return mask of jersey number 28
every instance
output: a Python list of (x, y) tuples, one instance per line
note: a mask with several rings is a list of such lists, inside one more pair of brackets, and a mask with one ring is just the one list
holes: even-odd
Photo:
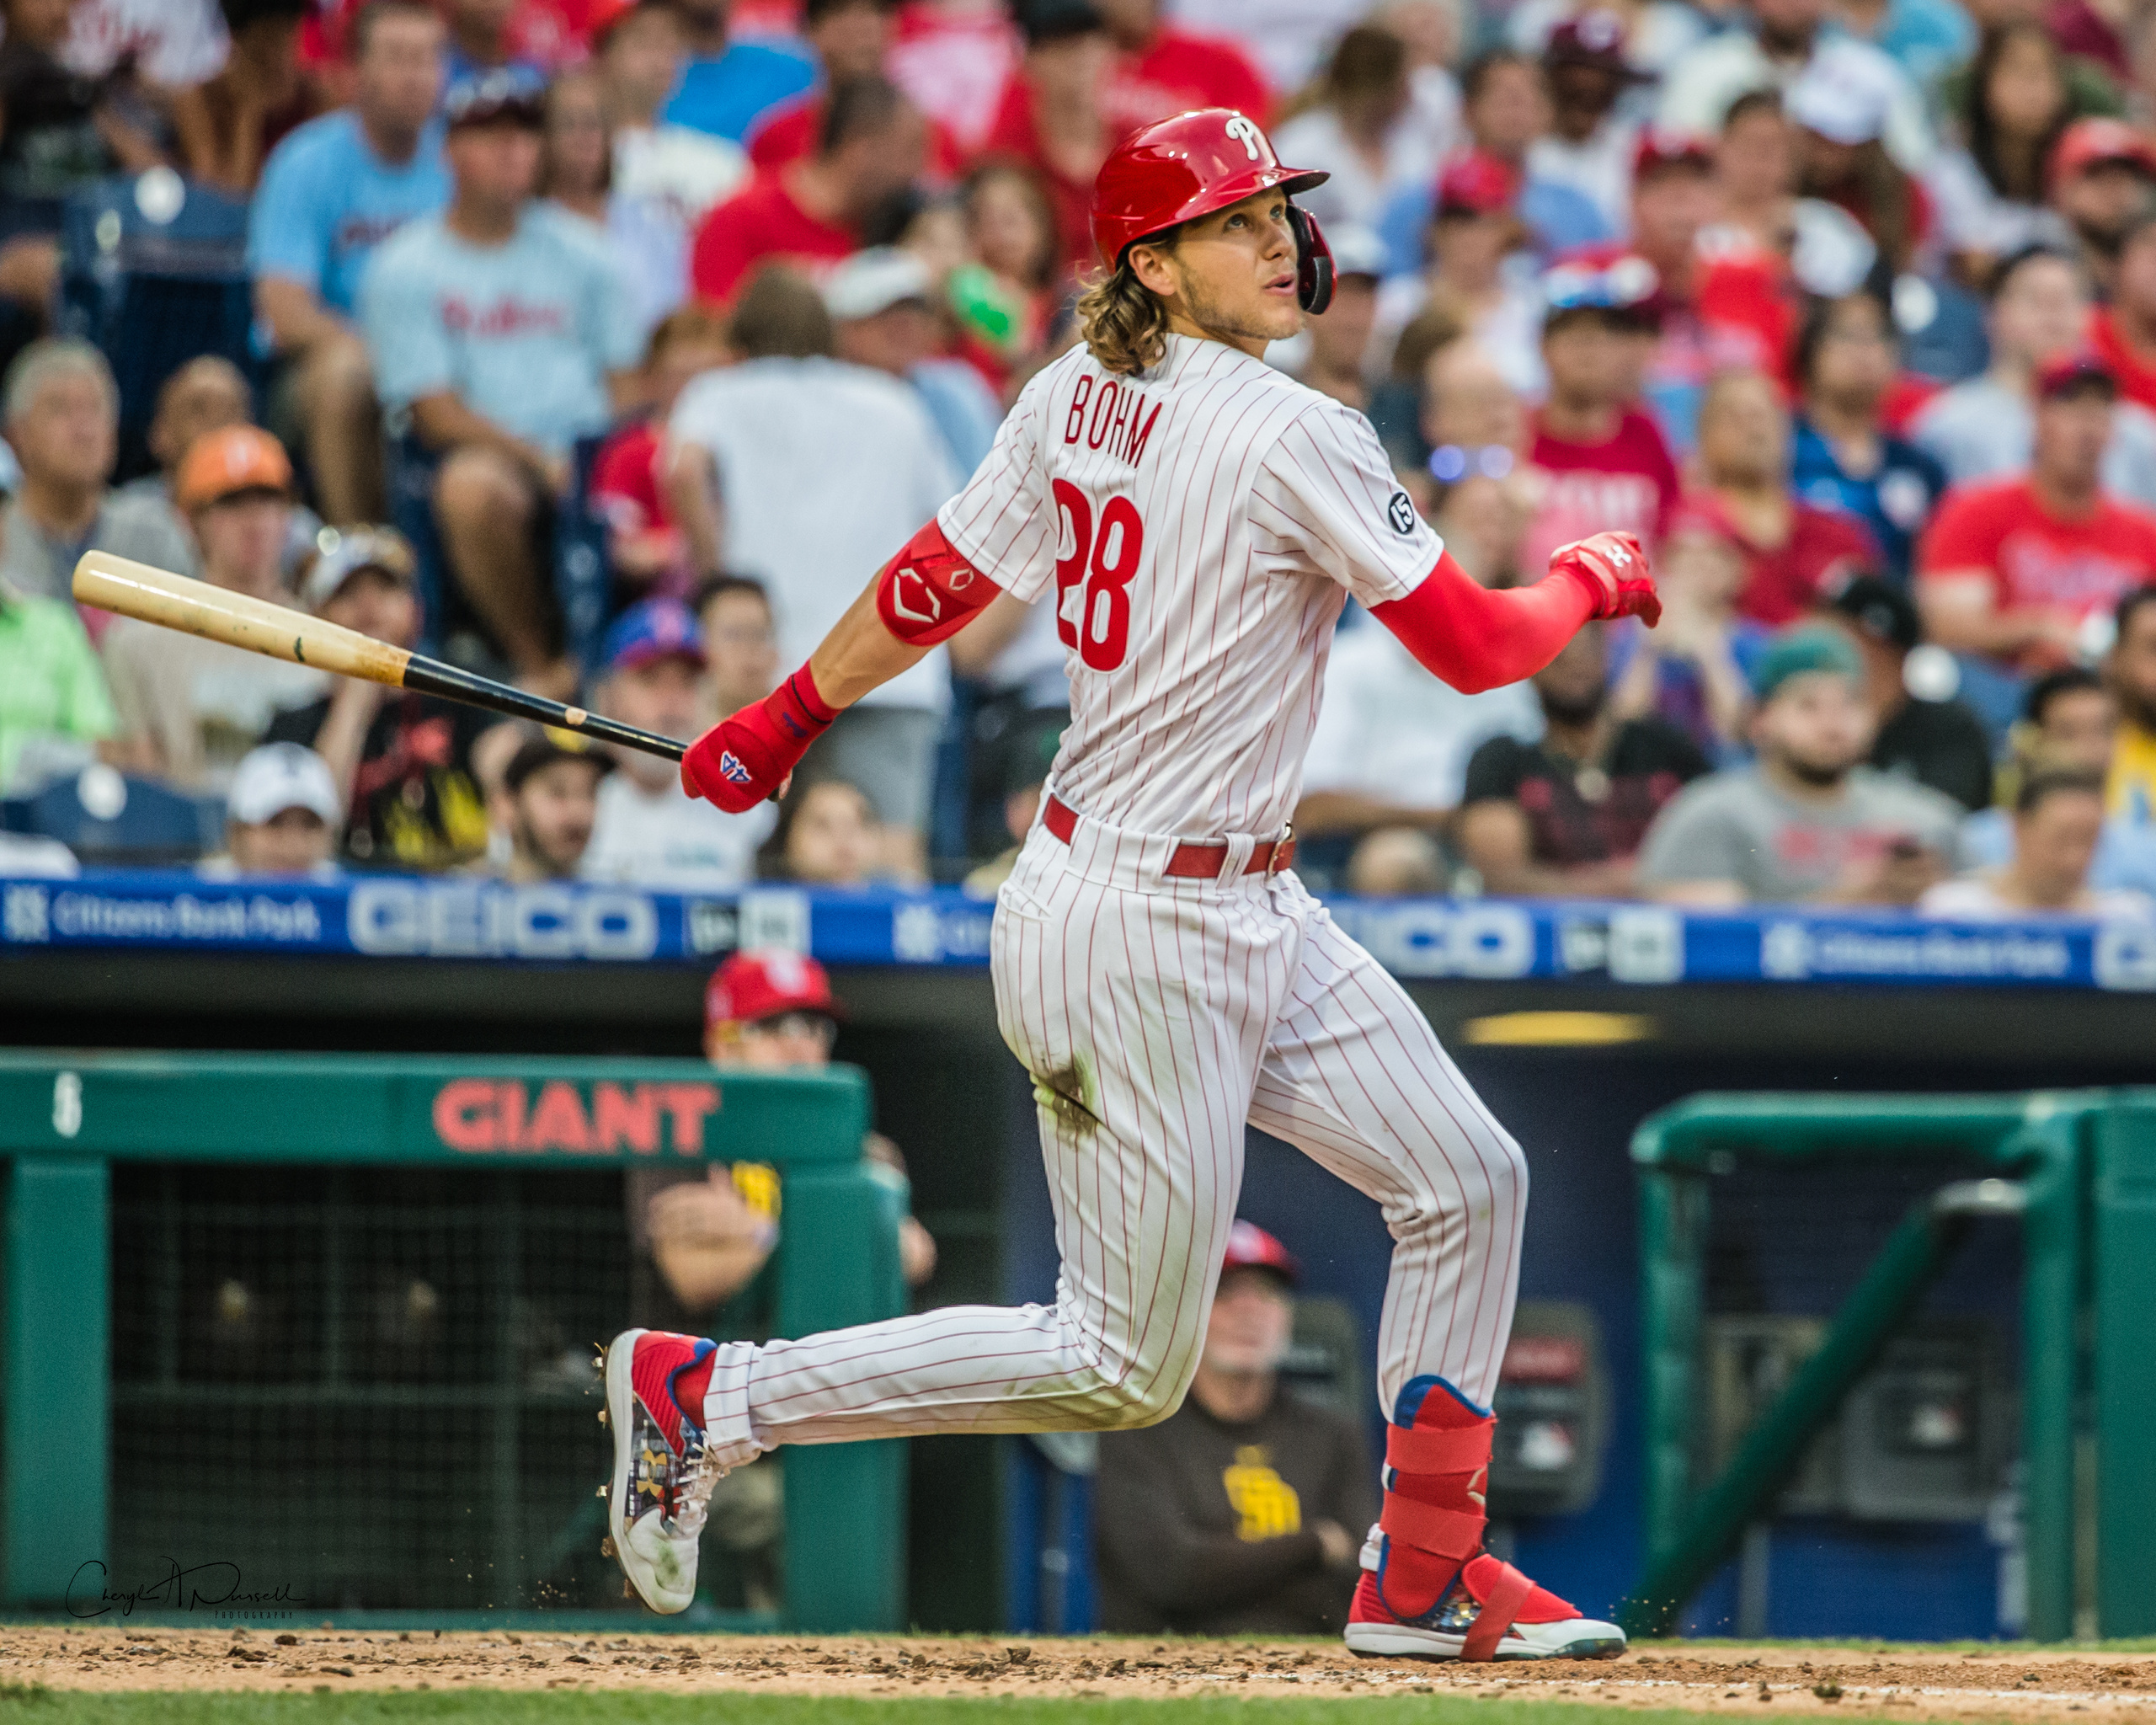
[(1130, 618), (1129, 584), (1139, 567), (1145, 531), (1138, 510), (1126, 495), (1112, 495), (1101, 510), (1097, 532), (1092, 508), (1085, 493), (1070, 482), (1058, 478), (1052, 487), (1058, 508), (1059, 553), (1056, 568), (1059, 634), (1065, 646), (1077, 649), (1083, 665), (1097, 671), (1113, 670), (1127, 655)]

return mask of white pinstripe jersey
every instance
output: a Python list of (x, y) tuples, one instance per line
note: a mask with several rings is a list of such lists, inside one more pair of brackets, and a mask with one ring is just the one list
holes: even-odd
[(1171, 334), (1161, 365), (1134, 379), (1108, 373), (1081, 346), (1038, 375), (1019, 398), (981, 469), (937, 518), (951, 545), (1006, 591), (1029, 604), (1053, 592), (1070, 669), (1073, 717), (1054, 770), (1059, 795), (1091, 818), (1137, 831), (1203, 838), (1242, 833), (1269, 837), (1286, 824), (1299, 796), (1303, 757), (1315, 718), (1333, 628), (1348, 593), (1372, 606), (1405, 596), (1435, 567), (1443, 546), (1400, 489), (1368, 419), (1222, 343)]

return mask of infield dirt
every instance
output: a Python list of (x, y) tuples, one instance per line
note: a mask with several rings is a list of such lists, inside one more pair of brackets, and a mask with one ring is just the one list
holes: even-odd
[(2156, 1722), (2156, 1654), (2111, 1651), (1872, 1649), (1817, 1645), (1767, 1647), (1646, 1643), (1614, 1661), (1458, 1666), (1353, 1659), (1333, 1643), (1312, 1642), (865, 1637), (791, 1637), (311, 1630), (283, 1632), (104, 1626), (0, 1626), (0, 1683), (73, 1690), (227, 1691), (605, 1689), (675, 1694), (743, 1691), (816, 1696), (1010, 1695), (1143, 1699), (1228, 1692), (1238, 1696), (1436, 1693), (1763, 1715), (1861, 1713), (1889, 1717), (2035, 1720), (2085, 1712)]

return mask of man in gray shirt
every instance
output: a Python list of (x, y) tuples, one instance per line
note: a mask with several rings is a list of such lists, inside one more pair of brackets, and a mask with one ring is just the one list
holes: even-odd
[(1696, 780), (1664, 808), (1646, 836), (1637, 872), (1642, 894), (1663, 903), (1723, 909), (1756, 901), (1908, 905), (1955, 869), (1961, 810), (1936, 791), (1863, 766), (1873, 740), (1873, 721), (1864, 701), (1860, 662), (1846, 637), (1822, 625), (1805, 625), (1781, 635), (1759, 662), (1753, 677), (1758, 707), (1752, 724), (1757, 763)]

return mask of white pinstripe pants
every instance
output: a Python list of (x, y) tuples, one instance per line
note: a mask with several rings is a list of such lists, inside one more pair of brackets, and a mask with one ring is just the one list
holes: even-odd
[[(1159, 874), (1173, 841), (1123, 833), (1081, 819), (1068, 847), (1037, 825), (996, 908), (991, 961), (1002, 1034), (1034, 1078), (1062, 1267), (1053, 1306), (951, 1307), (793, 1341), (722, 1346), (705, 1411), (711, 1439), (729, 1466), (767, 1446), (937, 1433), (1115, 1429), (1152, 1423), (1178, 1407), (1195, 1370), (1243, 1172), (1246, 1122), (1292, 1143), (1381, 1205), (1395, 1244), (1378, 1351), (1378, 1390), (1388, 1415), (1404, 1382), (1434, 1372), (1486, 1403), (1512, 1322), (1528, 1176), (1519, 1147), (1472, 1092), (1406, 992), (1288, 874), (1188, 882)], [(1250, 856), (1248, 838), (1233, 841), (1232, 869)]]

